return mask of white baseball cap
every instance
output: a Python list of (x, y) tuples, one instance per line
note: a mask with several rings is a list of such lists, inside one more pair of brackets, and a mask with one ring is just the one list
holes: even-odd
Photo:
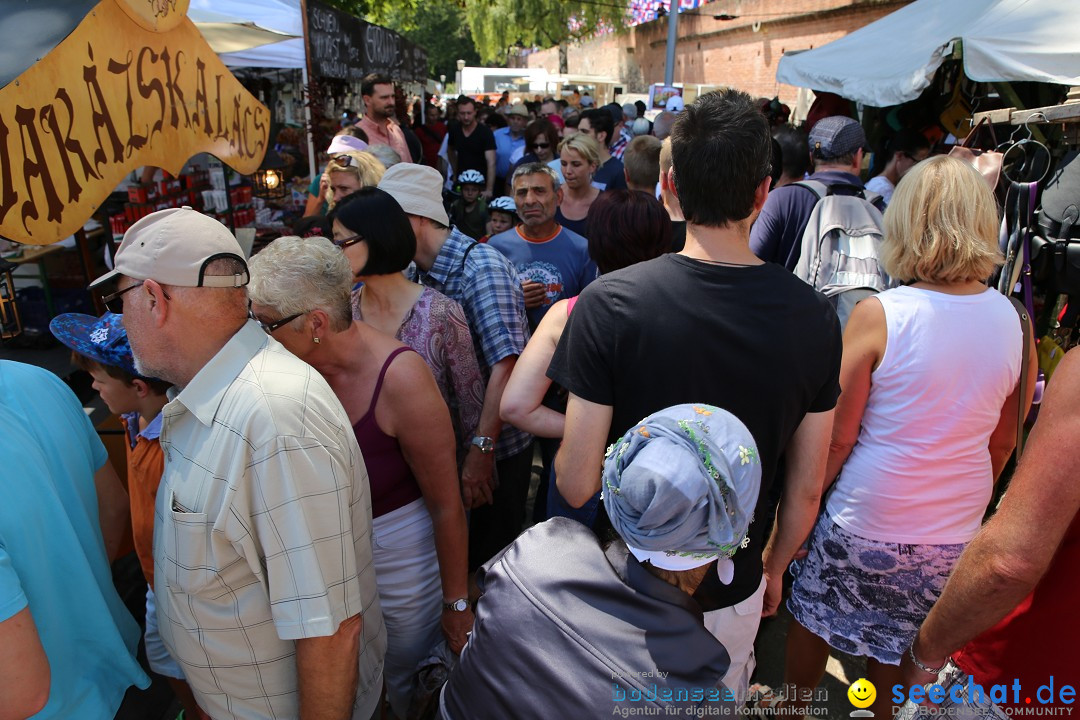
[[(153, 279), (161, 284), (185, 287), (241, 287), (248, 284), (249, 277), (243, 251), (233, 234), (221, 222), (185, 206), (157, 211), (140, 219), (125, 233), (123, 241), (116, 253), (113, 270), (96, 279), (89, 287), (94, 289), (116, 280), (122, 275), (138, 280)], [(237, 259), (245, 268), (243, 273), (225, 276), (207, 276), (204, 271), (210, 262), (224, 258)]]

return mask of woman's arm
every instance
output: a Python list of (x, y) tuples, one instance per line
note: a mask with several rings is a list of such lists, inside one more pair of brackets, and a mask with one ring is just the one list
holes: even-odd
[(502, 397), (500, 408), (500, 416), (505, 422), (539, 437), (562, 438), (564, 429), (565, 415), (543, 405), (543, 400), (552, 383), (546, 373), (567, 319), (566, 300), (561, 300), (553, 305), (544, 317), (519, 358)]
[(832, 438), (826, 468), (824, 489), (828, 488), (836, 478), (857, 441), (871, 386), (871, 375), (884, 355), (887, 339), (886, 321), (883, 307), (880, 302), (871, 297), (857, 304), (851, 314), (843, 338), (843, 352), (840, 376), (841, 394), (838, 399), (834, 419)]
[[(375, 410), (376, 422), (385, 433), (397, 438), (404, 457), (418, 483), (434, 526), (435, 543), (444, 600), (468, 598), (467, 569), (467, 529), (456, 469), (455, 440), (448, 411), (429, 368), (419, 355), (408, 351), (396, 358), (387, 371), (383, 390)], [(472, 612), (443, 611), (442, 627), (453, 652), (460, 652), (473, 621)]]
[[(1018, 404), (1021, 390), (1018, 382), (1017, 386), (1003, 404), (999, 421), (989, 439), (989, 449), (992, 465), (993, 477), (996, 484), (1016, 445), (1016, 428), (1018, 420)], [(1027, 386), (1024, 390), (1024, 416), (1026, 417), (1033, 400), (1038, 373), (1038, 360), (1033, 331), (1029, 330), (1029, 341), (1026, 349), (1028, 366)]]

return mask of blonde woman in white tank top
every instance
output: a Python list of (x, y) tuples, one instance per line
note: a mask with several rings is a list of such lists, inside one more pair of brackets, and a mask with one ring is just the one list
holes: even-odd
[[(996, 480), (1014, 448), (1022, 346), (1021, 320), (1007, 298), (986, 287), (985, 280), (1000, 261), (994, 199), (978, 172), (962, 162), (941, 155), (916, 166), (898, 187), (886, 214), (882, 263), (889, 274), (906, 285), (859, 302), (846, 328), (839, 398), (826, 474), (827, 485), (836, 480), (810, 540), (808, 556), (791, 566), (796, 578), (788, 606), (796, 620), (789, 629), (784, 682), (812, 689), (821, 681), (831, 647), (868, 658), (867, 677), (879, 690), (873, 710), (878, 717), (891, 717), (889, 687), (901, 682), (899, 663), (962, 550), (978, 529)], [(1033, 381), (1023, 400), (1030, 403)]]

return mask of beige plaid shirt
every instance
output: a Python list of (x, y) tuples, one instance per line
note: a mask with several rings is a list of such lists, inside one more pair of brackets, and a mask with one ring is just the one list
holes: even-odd
[(369, 720), (380, 695), (386, 634), (378, 601), (371, 545), (371, 504), (367, 473), (346, 414), (324, 378), (249, 321), (164, 409), (161, 442), (166, 457), (164, 474), (157, 497), (154, 543), (155, 581), (161, 637), (184, 671), (203, 709), (217, 720), (299, 717), (296, 639), (333, 635), (343, 619), (363, 613), (358, 689), (353, 717)]

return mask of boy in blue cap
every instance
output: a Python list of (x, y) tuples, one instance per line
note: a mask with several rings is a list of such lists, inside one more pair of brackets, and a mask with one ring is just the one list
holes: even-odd
[(145, 646), (150, 669), (168, 680), (190, 719), (205, 717), (199, 709), (179, 667), (165, 649), (157, 629), (157, 617), (153, 593), (153, 527), (156, 492), (163, 473), (164, 456), (159, 441), (162, 421), (161, 410), (168, 401), (166, 392), (170, 385), (158, 379), (145, 377), (137, 371), (121, 315), (108, 312), (100, 318), (78, 313), (62, 314), (51, 321), (50, 330), (57, 339), (73, 351), (71, 362), (94, 377), (93, 387), (111, 412), (118, 415), (125, 429), (128, 487), (134, 545), (144, 575), (149, 585), (147, 592)]

